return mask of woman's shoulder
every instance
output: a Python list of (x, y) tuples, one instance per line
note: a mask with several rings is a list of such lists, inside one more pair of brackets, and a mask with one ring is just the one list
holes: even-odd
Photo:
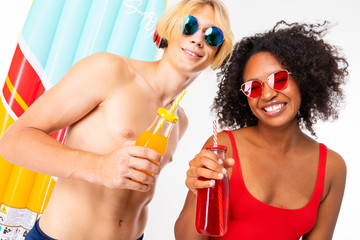
[(345, 186), (347, 170), (345, 161), (340, 154), (331, 149), (327, 149), (326, 163), (325, 172), (325, 178), (323, 200), (328, 196), (331, 192), (338, 194), (339, 196), (343, 194)]
[[(227, 147), (227, 151), (229, 154), (233, 152), (233, 148), (234, 146), (239, 147), (237, 146), (241, 143), (245, 136), (247, 136), (249, 130), (248, 128), (250, 127), (245, 127), (247, 128), (242, 128), (230, 130), (224, 130), (218, 133), (218, 141), (220, 145), (223, 145)], [(231, 140), (233, 135), (235, 143)], [(227, 132), (231, 132), (232, 133), (227, 133)]]
[(334, 179), (345, 178), (346, 176), (346, 163), (342, 156), (338, 153), (333, 150), (328, 148), (327, 153), (327, 158), (326, 171), (329, 175), (334, 177)]
[(229, 138), (229, 134), (226, 132), (231, 132), (230, 134), (234, 136), (235, 139), (240, 139), (245, 137), (250, 134), (253, 130), (253, 127), (246, 127), (242, 128), (234, 129), (230, 130), (226, 130), (226, 129), (219, 133), (219, 137), (222, 138)]

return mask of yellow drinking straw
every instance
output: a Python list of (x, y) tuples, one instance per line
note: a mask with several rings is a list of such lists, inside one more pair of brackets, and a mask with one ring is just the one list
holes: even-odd
[[(169, 113), (172, 113), (178, 104), (185, 94), (186, 92), (186, 90), (183, 90), (179, 96), (177, 98), (171, 107), (169, 111)], [(165, 122), (165, 121), (163, 118), (162, 120), (157, 126), (153, 133), (153, 134), (157, 134), (157, 133), (163, 125)]]
[(183, 90), (179, 96), (177, 98), (171, 107), (169, 111), (171, 113), (172, 113), (178, 104), (185, 94), (186, 92), (186, 90)]

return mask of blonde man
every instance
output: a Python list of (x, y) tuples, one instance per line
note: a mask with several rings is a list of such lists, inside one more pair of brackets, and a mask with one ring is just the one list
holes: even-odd
[[(0, 142), (0, 152), (5, 159), (23, 167), (46, 174), (59, 177), (48, 206), (41, 218), (29, 233), (27, 239), (125, 239), (142, 239), (147, 219), (147, 206), (153, 197), (157, 177), (163, 167), (171, 161), (177, 144), (186, 129), (188, 123), (184, 112), (180, 107), (177, 111), (179, 120), (172, 132), (164, 157), (150, 149), (134, 146), (134, 141), (151, 123), (159, 107), (169, 108), (175, 97), (184, 89), (191, 84), (202, 71), (210, 65), (214, 69), (218, 68), (230, 53), (233, 45), (233, 38), (226, 9), (219, 0), (198, 0), (194, 1), (183, 1), (167, 12), (158, 25), (158, 34), (168, 40), (161, 60), (154, 62), (144, 62), (107, 53), (98, 53), (82, 60), (73, 66), (60, 82), (41, 97), (11, 126)], [(64, 146), (51, 138), (49, 134), (69, 125), (66, 142)], [(144, 170), (154, 173), (153, 177), (139, 170)], [(155, 160), (159, 165), (153, 163), (147, 159)]]

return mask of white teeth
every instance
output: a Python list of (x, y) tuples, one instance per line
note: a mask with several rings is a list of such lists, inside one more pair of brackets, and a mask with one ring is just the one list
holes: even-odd
[(285, 104), (277, 104), (279, 105), (274, 105), (264, 108), (266, 112), (276, 111), (277, 110), (283, 107)]
[(199, 56), (195, 54), (194, 53), (187, 50), (185, 50), (185, 52), (193, 56)]

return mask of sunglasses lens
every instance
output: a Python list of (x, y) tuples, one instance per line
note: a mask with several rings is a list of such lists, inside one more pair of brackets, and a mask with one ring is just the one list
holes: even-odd
[(196, 18), (192, 16), (188, 15), (190, 16), (187, 16), (184, 23), (183, 34), (186, 35), (191, 35), (195, 33), (197, 31), (198, 27), (198, 23)]
[(260, 81), (250, 81), (245, 83), (241, 86), (241, 88), (243, 93), (247, 96), (253, 98), (255, 98), (261, 95), (262, 87), (262, 85)]
[(211, 27), (207, 29), (205, 33), (205, 41), (206, 41), (208, 45), (215, 47), (220, 45), (222, 43), (224, 38), (221, 29), (220, 29), (216, 27)]
[(269, 85), (272, 89), (277, 90), (282, 90), (286, 87), (288, 79), (288, 72), (286, 71), (280, 71), (271, 75), (268, 80)]

